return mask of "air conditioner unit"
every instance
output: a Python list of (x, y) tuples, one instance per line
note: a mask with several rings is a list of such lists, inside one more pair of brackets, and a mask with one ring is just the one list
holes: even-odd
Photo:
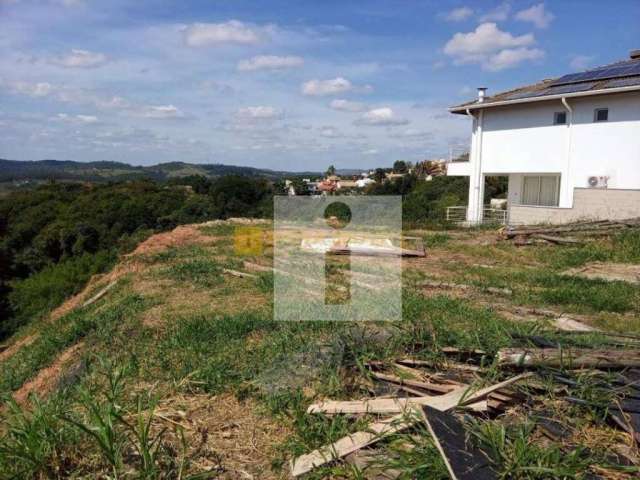
[(607, 176), (589, 176), (588, 179), (588, 186), (591, 188), (607, 188), (608, 184), (609, 177)]

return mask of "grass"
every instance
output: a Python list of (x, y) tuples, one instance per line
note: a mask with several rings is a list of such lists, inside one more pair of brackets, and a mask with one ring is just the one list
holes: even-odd
[(212, 287), (218, 285), (223, 281), (221, 265), (214, 261), (209, 259), (193, 259), (178, 263), (164, 269), (160, 273), (166, 278), (180, 282), (190, 282), (202, 287)]
[(31, 344), (3, 362), (3, 367), (0, 373), (0, 395), (5, 397), (18, 388), (28, 379), (32, 377), (42, 368), (50, 364), (61, 351), (90, 335), (95, 341), (108, 342), (112, 340), (115, 332), (126, 318), (145, 308), (145, 301), (137, 295), (126, 295), (98, 312), (95, 308), (77, 310), (68, 314), (55, 324), (46, 324), (37, 339)]
[[(8, 401), (0, 431), (0, 478), (30, 478), (63, 476), (72, 471), (88, 477), (101, 475), (116, 478), (185, 478), (198, 472), (198, 441), (172, 423), (159, 422), (159, 400), (180, 396), (187, 399), (200, 394), (218, 395), (233, 392), (239, 401), (253, 402), (260, 413), (288, 430), (268, 459), (269, 475), (286, 477), (288, 459), (365, 428), (370, 418), (354, 419), (305, 414), (309, 404), (320, 398), (353, 399), (367, 395), (353, 379), (366, 377), (365, 362), (376, 360), (389, 363), (400, 355), (439, 362), (444, 359), (439, 349), (446, 346), (485, 351), (483, 382), (506, 378), (493, 363), (493, 354), (505, 346), (530, 346), (536, 337), (567, 346), (604, 345), (602, 335), (574, 336), (552, 332), (539, 323), (508, 321), (499, 314), (501, 304), (539, 306), (583, 313), (600, 322), (616, 323), (620, 329), (640, 329), (640, 324), (622, 320), (621, 314), (639, 312), (638, 287), (623, 283), (581, 279), (562, 275), (563, 270), (592, 261), (632, 262), (640, 259), (640, 235), (626, 234), (577, 247), (516, 247), (506, 242), (493, 245), (474, 245), (446, 232), (422, 235), (432, 254), (460, 254), (441, 271), (446, 280), (478, 286), (466, 299), (447, 295), (425, 296), (408, 282), (403, 286), (401, 322), (274, 322), (272, 315), (273, 275), (261, 272), (256, 280), (224, 276), (222, 268), (243, 269), (241, 256), (235, 255), (230, 224), (203, 228), (207, 235), (228, 237), (211, 247), (186, 246), (143, 257), (144, 271), (134, 273), (141, 282), (124, 281), (93, 306), (69, 313), (54, 324), (41, 324), (35, 342), (2, 363), (0, 393), (5, 398), (70, 346), (83, 339), (88, 346), (86, 371), (74, 384), (43, 401), (35, 399), (29, 412)], [(590, 465), (608, 465), (604, 450), (578, 443), (571, 450), (556, 442), (541, 444), (535, 434), (535, 416), (520, 413), (468, 426), (476, 441), (489, 451), (501, 478), (581, 478)], [(429, 435), (419, 426), (417, 430), (392, 436), (377, 445), (386, 459), (370, 468), (399, 470), (401, 479), (446, 479), (446, 469)], [(568, 407), (557, 414), (578, 427), (599, 428), (616, 393), (602, 389), (601, 379), (576, 374), (568, 391), (588, 403)], [(312, 472), (308, 478), (366, 478), (366, 472), (340, 462)], [(527, 391), (545, 404), (555, 401), (550, 375), (569, 372), (542, 372), (547, 391)], [(143, 325), (142, 316), (153, 306), (162, 309), (162, 323)], [(409, 264), (404, 280), (418, 280), (432, 273)], [(513, 296), (490, 296), (484, 289), (489, 286), (513, 289)], [(185, 296), (185, 306), (171, 303)], [(489, 263), (493, 268), (479, 267), (476, 263)]]

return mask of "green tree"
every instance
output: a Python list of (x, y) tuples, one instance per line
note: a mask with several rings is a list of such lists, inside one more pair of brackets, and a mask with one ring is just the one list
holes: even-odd
[(393, 167), (393, 172), (396, 173), (403, 174), (408, 172), (408, 166), (406, 162), (402, 160), (398, 160), (394, 162)]

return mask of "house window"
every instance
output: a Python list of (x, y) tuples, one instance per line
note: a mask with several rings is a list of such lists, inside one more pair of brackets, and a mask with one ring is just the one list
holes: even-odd
[(608, 108), (599, 108), (601, 109), (596, 109), (594, 113), (594, 121), (597, 122), (604, 122), (608, 121)]
[(565, 112), (555, 112), (554, 115), (554, 125), (563, 125), (567, 123), (567, 113)]
[(524, 176), (521, 200), (521, 205), (542, 206), (558, 206), (559, 198), (559, 190), (560, 176), (556, 175), (534, 175), (530, 176)]

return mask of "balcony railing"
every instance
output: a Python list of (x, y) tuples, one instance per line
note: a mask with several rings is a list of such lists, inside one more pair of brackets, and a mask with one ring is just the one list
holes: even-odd
[[(480, 224), (485, 225), (507, 225), (507, 210), (488, 207), (483, 207), (483, 214)], [(467, 219), (467, 206), (453, 206), (446, 209), (446, 221), (456, 224), (468, 224)]]

